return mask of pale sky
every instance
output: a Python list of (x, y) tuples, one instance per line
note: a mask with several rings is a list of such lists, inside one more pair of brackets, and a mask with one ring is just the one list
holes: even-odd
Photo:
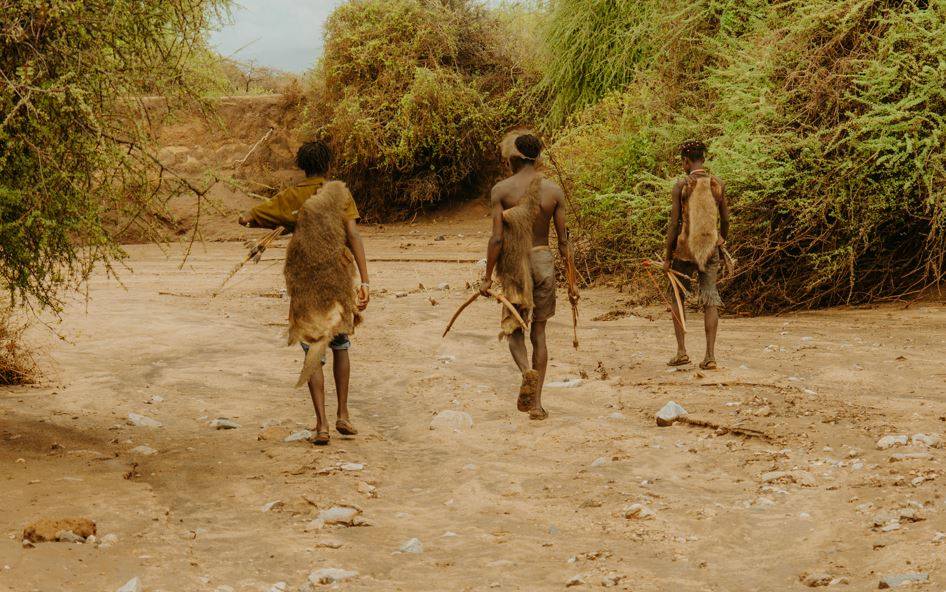
[(221, 55), (244, 61), (251, 61), (259, 65), (300, 73), (313, 66), (321, 52), (324, 22), (332, 11), (342, 0), (238, 0), (232, 10), (231, 23), (224, 26), (211, 36), (211, 43)]
[[(345, 0), (235, 0), (231, 15), (231, 23), (225, 25), (211, 35), (211, 43), (219, 53), (226, 57), (300, 74), (314, 65), (322, 50), (324, 22), (335, 8)], [(499, 5), (502, 0), (486, 0), (487, 4)]]

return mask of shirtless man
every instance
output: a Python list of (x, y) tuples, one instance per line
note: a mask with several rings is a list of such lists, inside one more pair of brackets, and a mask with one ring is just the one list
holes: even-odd
[[(530, 264), (534, 284), (533, 293), (534, 306), (530, 334), (533, 351), (530, 363), (523, 330), (519, 328), (509, 336), (509, 347), (513, 358), (523, 376), (523, 384), (518, 403), (519, 410), (529, 413), (530, 420), (543, 420), (549, 417), (541, 402), (542, 389), (545, 379), (548, 360), (546, 341), (546, 323), (556, 312), (556, 286), (554, 260), (549, 244), (550, 225), (554, 218), (559, 252), (565, 261), (569, 254), (563, 189), (547, 179), (542, 179), (539, 191), (539, 211), (534, 223)], [(487, 296), (492, 284), (493, 272), (503, 247), (504, 233), (503, 212), (516, 206), (529, 190), (535, 178), (541, 174), (536, 165), (543, 147), (541, 141), (533, 135), (526, 133), (515, 138), (514, 145), (504, 155), (512, 172), (512, 176), (496, 184), (491, 190), (492, 235), (488, 244), (486, 272), (479, 291)], [(569, 287), (569, 299), (576, 303), (579, 294)]]
[[(666, 243), (666, 256), (663, 267), (666, 272), (675, 271), (685, 289), (692, 292), (691, 277), (695, 274), (698, 280), (700, 297), (699, 301), (704, 310), (704, 324), (706, 340), (706, 353), (700, 369), (716, 369), (715, 348), (719, 317), (718, 308), (723, 304), (717, 288), (717, 278), (720, 266), (719, 249), (725, 245), (729, 230), (729, 213), (724, 184), (705, 169), (706, 146), (702, 141), (690, 140), (681, 145), (681, 159), (686, 176), (677, 181), (672, 190), (672, 208)], [(676, 355), (667, 363), (671, 366), (682, 366), (690, 363), (685, 344), (685, 333), (680, 319), (685, 318), (685, 311), (679, 308), (672, 293), (670, 294), (677, 349)], [(712, 254), (702, 267), (698, 264), (691, 248), (685, 238), (693, 233), (693, 226), (702, 226), (712, 231), (703, 235), (711, 237)], [(700, 179), (709, 180), (712, 194), (711, 205), (708, 210), (691, 203), (690, 196)], [(705, 217), (702, 221), (695, 216)]]

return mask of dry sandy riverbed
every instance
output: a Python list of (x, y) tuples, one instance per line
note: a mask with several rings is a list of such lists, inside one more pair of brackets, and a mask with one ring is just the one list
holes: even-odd
[[(0, 591), (113, 591), (136, 575), (146, 591), (268, 591), (278, 581), (297, 591), (314, 569), (337, 568), (359, 572), (337, 587), (350, 590), (549, 590), (609, 587), (637, 591), (804, 590), (803, 574), (824, 573), (837, 590), (875, 590), (883, 576), (919, 571), (930, 576), (923, 590), (946, 590), (946, 542), (933, 542), (946, 527), (946, 449), (912, 445), (879, 451), (874, 444), (885, 434), (942, 434), (946, 425), (946, 308), (936, 303), (752, 319), (723, 319), (718, 356), (722, 370), (670, 372), (663, 364), (673, 351), (669, 319), (661, 309), (626, 307), (615, 290), (590, 290), (583, 301), (582, 350), (572, 350), (567, 302), (550, 326), (553, 383), (586, 376), (578, 387), (547, 389), (548, 422), (534, 423), (515, 410), (516, 372), (496, 335), (497, 305), (475, 303), (447, 339), (439, 339), (446, 320), (465, 296), (485, 239), (485, 222), (460, 227), (400, 226), (368, 232), (372, 269), (374, 295), (366, 324), (354, 338), (351, 411), (362, 434), (321, 449), (280, 439), (291, 431), (315, 424), (307, 394), (292, 388), (302, 355), (282, 342), (287, 308), (278, 260), (243, 273), (216, 299), (209, 294), (244, 251), (238, 243), (200, 245), (184, 269), (154, 246), (129, 247), (131, 271), (121, 275), (125, 288), (99, 275), (91, 283), (91, 300), (70, 304), (59, 329), (72, 343), (35, 330), (49, 373), (40, 387), (0, 390)], [(22, 549), (19, 535), (28, 523), (43, 517), (88, 517), (97, 523), (99, 536), (118, 535), (115, 544), (44, 543)], [(653, 414), (670, 399), (712, 423), (762, 430), (768, 441), (691, 426), (656, 427)], [(339, 504), (359, 507), (363, 526), (308, 527), (319, 512)], [(447, 409), (470, 413), (474, 427), (460, 432), (429, 430), (432, 415)], [(129, 426), (129, 412), (154, 418), (162, 427)], [(625, 518), (625, 507), (642, 503), (654, 516)], [(208, 421), (228, 417), (242, 427), (215, 431)], [(397, 552), (411, 538), (420, 539), (421, 554)], [(703, 355), (697, 316), (691, 356)], [(413, 263), (391, 259), (461, 259), (460, 263)], [(893, 454), (920, 453), (920, 457), (892, 462)], [(148, 456), (131, 451), (144, 444), (158, 451)], [(362, 464), (361, 470), (341, 470), (342, 463)]]

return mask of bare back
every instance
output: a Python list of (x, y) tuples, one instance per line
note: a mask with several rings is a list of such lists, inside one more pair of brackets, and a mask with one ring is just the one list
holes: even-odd
[[(563, 204), (564, 194), (560, 187), (547, 179), (543, 179), (539, 191), (539, 211), (533, 226), (533, 246), (548, 246), (549, 242), (551, 222)], [(492, 199), (494, 203), (499, 202), (503, 211), (515, 207), (528, 192), (531, 184), (539, 172), (533, 169), (522, 171), (496, 184), (492, 191)]]

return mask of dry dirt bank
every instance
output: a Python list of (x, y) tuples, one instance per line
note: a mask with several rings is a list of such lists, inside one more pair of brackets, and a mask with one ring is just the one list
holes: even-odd
[[(347, 590), (560, 590), (572, 579), (580, 589), (608, 586), (637, 592), (802, 590), (801, 574), (825, 572), (840, 590), (874, 590), (883, 576), (913, 572), (930, 574), (925, 590), (946, 590), (946, 544), (933, 541), (946, 527), (946, 450), (913, 445), (878, 451), (875, 444), (884, 434), (942, 434), (946, 425), (946, 308), (938, 304), (832, 311), (768, 318), (723, 320), (717, 372), (670, 372), (663, 364), (673, 351), (669, 318), (659, 308), (628, 309), (617, 292), (603, 289), (585, 293), (581, 351), (572, 350), (567, 307), (552, 321), (550, 382), (586, 377), (577, 387), (547, 389), (548, 422), (534, 423), (515, 410), (516, 372), (496, 336), (497, 309), (481, 301), (467, 312), (446, 341), (439, 338), (446, 320), (463, 298), (485, 241), (486, 222), (457, 225), (394, 226), (367, 232), (375, 292), (367, 323), (354, 339), (352, 415), (362, 434), (321, 449), (279, 438), (314, 422), (306, 393), (292, 388), (302, 353), (282, 345), (286, 311), (279, 261), (266, 261), (215, 299), (209, 294), (243, 251), (234, 243), (200, 245), (184, 269), (154, 246), (133, 246), (124, 289), (100, 276), (92, 282), (92, 298), (69, 306), (60, 329), (72, 344), (36, 330), (52, 375), (40, 388), (0, 389), (0, 527), (0, 590), (111, 591), (138, 575), (146, 591), (266, 591), (280, 580), (296, 591), (312, 570), (329, 567), (357, 571), (358, 577), (337, 585)], [(33, 519), (61, 516), (88, 517), (119, 540), (109, 547), (49, 542), (21, 549), (20, 532)], [(702, 419), (763, 431), (768, 441), (687, 426), (655, 427), (654, 412), (671, 398)], [(342, 503), (359, 507), (367, 526), (306, 529), (318, 512)], [(447, 409), (469, 412), (474, 427), (458, 432), (429, 430), (432, 415)], [(625, 518), (625, 508), (638, 502), (655, 513), (650, 519)], [(129, 426), (128, 413), (143, 414), (163, 424), (156, 428)], [(221, 416), (241, 424), (236, 430), (214, 430), (207, 422)], [(420, 539), (422, 554), (397, 553), (412, 538)], [(411, 263), (400, 259), (454, 259), (462, 263)], [(158, 451), (146, 456), (131, 451), (143, 444)], [(690, 354), (703, 354), (697, 330)], [(340, 463), (362, 463), (361, 470), (341, 470)], [(904, 452), (919, 456), (891, 462)]]

